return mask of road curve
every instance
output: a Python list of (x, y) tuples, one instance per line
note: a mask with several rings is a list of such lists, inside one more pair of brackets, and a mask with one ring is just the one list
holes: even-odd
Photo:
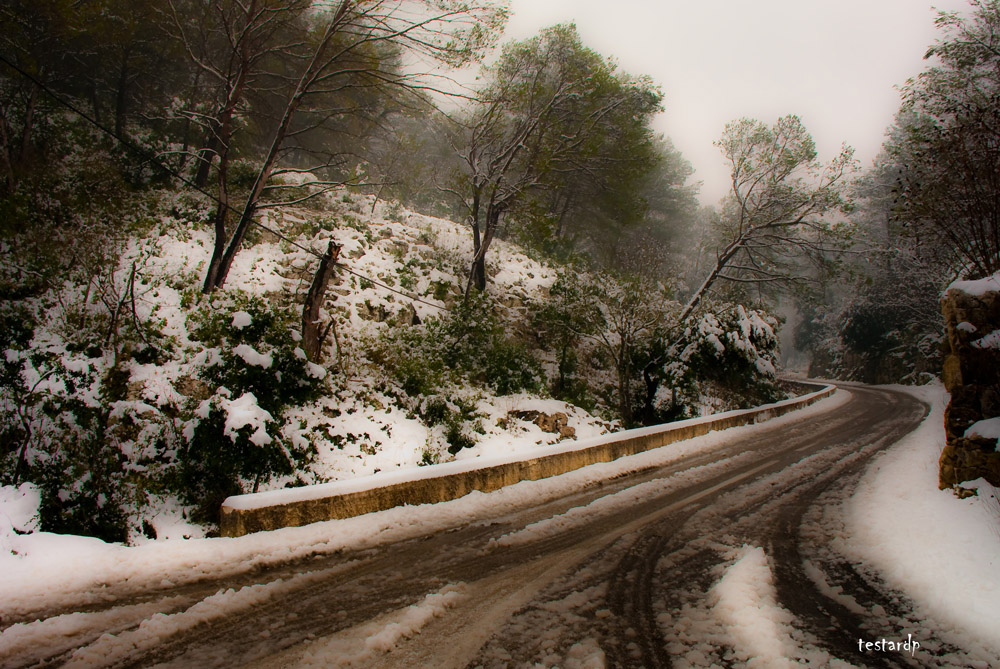
[[(871, 459), (917, 427), (928, 409), (917, 400), (893, 390), (850, 386), (851, 400), (828, 413), (745, 429), (722, 446), (669, 465), (615, 478), (541, 505), (496, 517), (477, 517), (461, 527), (372, 549), (321, 556), (233, 578), (132, 595), (73, 615), (47, 614), (50, 618), (26, 625), (16, 652), (0, 650), (1, 666), (232, 667), (335, 666), (435, 667), (586, 666), (648, 667), (738, 665), (748, 658), (747, 642), (719, 627), (720, 595), (713, 587), (740, 557), (765, 555), (773, 583), (771, 608), (785, 618), (782, 633), (803, 663), (836, 665), (835, 659), (859, 666), (927, 665), (955, 649), (934, 641), (932, 630), (919, 630), (922, 656), (859, 652), (858, 639), (896, 638), (910, 611), (906, 600), (831, 548), (836, 521), (823, 513), (849, 494)], [(31, 630), (42, 633), (47, 622), (67, 628), (59, 643), (31, 644)]]

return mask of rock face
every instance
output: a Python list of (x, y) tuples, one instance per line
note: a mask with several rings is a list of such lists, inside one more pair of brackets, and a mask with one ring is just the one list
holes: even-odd
[(968, 428), (979, 421), (1000, 416), (1000, 308), (1000, 290), (966, 292), (953, 286), (942, 301), (942, 311), (946, 320), (949, 350), (945, 359), (942, 378), (952, 398), (945, 412), (946, 445), (939, 460), (939, 484), (941, 488), (952, 487), (965, 481), (983, 478), (993, 485), (1000, 486), (1000, 455), (997, 451), (997, 440), (976, 436), (965, 436)]

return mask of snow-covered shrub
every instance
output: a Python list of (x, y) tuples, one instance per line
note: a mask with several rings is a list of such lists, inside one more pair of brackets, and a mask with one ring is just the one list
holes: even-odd
[(454, 454), (461, 450), (475, 445), (474, 433), (483, 433), (480, 419), (484, 416), (477, 411), (475, 403), (465, 398), (454, 396), (450, 398), (435, 395), (426, 398), (417, 405), (415, 412), (427, 426), (432, 428), (439, 427), (449, 452)]
[(200, 376), (212, 385), (226, 387), (235, 397), (247, 392), (255, 393), (264, 409), (273, 413), (288, 405), (301, 403), (314, 396), (326, 374), (324, 368), (309, 362), (299, 344), (301, 338), (296, 329), (297, 315), (292, 309), (271, 305), (262, 298), (230, 290), (224, 305), (204, 305), (192, 314), (189, 320), (191, 339), (206, 344)]
[(51, 351), (37, 345), (23, 349), (24, 335), (31, 330), (12, 328), (15, 337), (5, 336), (3, 385), (0, 389), (0, 420), (4, 441), (0, 470), (0, 483), (17, 485), (27, 480), (37, 484), (41, 498), (39, 517), (41, 530), (94, 536), (110, 541), (124, 541), (128, 535), (128, 515), (143, 492), (131, 479), (132, 464), (122, 449), (114, 418), (115, 404), (125, 399), (116, 368), (106, 369), (102, 359), (54, 347)]
[(677, 419), (697, 414), (705, 409), (720, 410), (747, 408), (781, 399), (783, 394), (778, 385), (776, 373), (779, 342), (775, 334), (776, 322), (768, 314), (736, 304), (715, 309), (702, 315), (686, 328), (682, 338), (674, 347), (676, 355), (666, 367), (667, 382), (661, 390), (659, 409)]
[(323, 386), (326, 370), (308, 361), (298, 342), (300, 338), (293, 328), (294, 316), (292, 310), (270, 305), (263, 299), (231, 291), (224, 304), (206, 305), (193, 313), (189, 320), (191, 338), (208, 346), (202, 354), (199, 375), (212, 391), (210, 396), (199, 401), (182, 429), (183, 442), (172, 481), (184, 501), (197, 506), (197, 521), (215, 521), (221, 501), (229, 495), (245, 492), (244, 482), (250, 482), (253, 490), (275, 476), (291, 474), (306, 464), (312, 453), (310, 449), (295, 446), (284, 438), (281, 431), (285, 411), (314, 397)]
[[(41, 497), (39, 521), (43, 530), (96, 536), (110, 541), (124, 541), (130, 533), (130, 515), (143, 504), (148, 486), (143, 461), (151, 457), (139, 435), (146, 420), (137, 414), (156, 411), (129, 394), (130, 367), (133, 362), (153, 362), (170, 355), (171, 342), (160, 332), (157, 321), (137, 306), (139, 266), (110, 256), (123, 248), (105, 236), (107, 249), (95, 249), (82, 241), (76, 249), (78, 264), (70, 280), (57, 284), (37, 297), (4, 304), (0, 311), (0, 350), (3, 361), (0, 377), (0, 479), (7, 483), (35, 482)], [(122, 264), (129, 264), (131, 269), (121, 272)]]

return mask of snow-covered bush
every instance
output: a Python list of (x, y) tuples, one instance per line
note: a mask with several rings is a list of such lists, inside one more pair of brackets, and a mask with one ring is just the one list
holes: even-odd
[(215, 520), (222, 500), (229, 495), (245, 492), (244, 482), (249, 482), (253, 491), (276, 475), (289, 475), (304, 467), (312, 453), (312, 449), (294, 445), (281, 432), (284, 411), (314, 397), (323, 386), (326, 370), (308, 360), (298, 344), (300, 338), (293, 328), (294, 316), (291, 310), (271, 305), (261, 298), (230, 291), (225, 304), (206, 305), (193, 313), (189, 320), (191, 338), (208, 346), (199, 356), (200, 363), (199, 375), (209, 396), (200, 398), (182, 428), (183, 443), (179, 450), (176, 470), (168, 476), (184, 501), (197, 507), (198, 520)]
[[(27, 253), (39, 270), (23, 273), (32, 279), (18, 281), (15, 273), (5, 273), (0, 283), (18, 298), (0, 307), (0, 347), (4, 368), (0, 381), (0, 421), (3, 443), (0, 449), (0, 480), (15, 484), (36, 482), (41, 499), (39, 521), (43, 530), (90, 535), (117, 541), (128, 538), (131, 514), (145, 502), (148, 486), (144, 463), (152, 456), (147, 449), (156, 439), (142, 440), (145, 411), (156, 412), (130, 393), (130, 366), (139, 362), (150, 363), (169, 357), (174, 344), (160, 330), (161, 323), (145, 308), (143, 252), (129, 247), (126, 235), (140, 224), (143, 208), (137, 207), (134, 220), (117, 230), (110, 222), (112, 212), (90, 211), (73, 221), (50, 217), (44, 223), (54, 235), (73, 234), (72, 263), (59, 254), (49, 256)], [(31, 234), (8, 236), (7, 243), (40, 250)]]
[(127, 539), (129, 511), (144, 494), (143, 487), (134, 481), (135, 463), (122, 449), (124, 426), (120, 410), (128, 392), (119, 367), (109, 363), (99, 347), (86, 347), (86, 352), (71, 352), (60, 342), (38, 343), (30, 320), (21, 314), (22, 319), (4, 318), (2, 385), (0, 391), (0, 432), (3, 438), (3, 450), (0, 454), (0, 484), (16, 485), (29, 480), (37, 484), (41, 499), (39, 518), (42, 530), (96, 536), (113, 542)]
[(709, 411), (747, 408), (781, 399), (783, 394), (778, 385), (776, 374), (779, 343), (775, 331), (777, 322), (766, 313), (737, 304), (724, 306), (705, 313), (686, 328), (682, 338), (674, 347), (676, 354), (666, 368), (667, 380), (658, 403), (659, 410), (677, 419)]

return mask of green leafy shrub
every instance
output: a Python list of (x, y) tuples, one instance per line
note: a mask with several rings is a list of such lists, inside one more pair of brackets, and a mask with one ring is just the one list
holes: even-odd
[(458, 390), (471, 384), (486, 387), (500, 395), (526, 391), (537, 391), (542, 385), (541, 366), (525, 345), (509, 335), (488, 297), (474, 296), (437, 318), (431, 318), (421, 326), (405, 328), (391, 332), (373, 344), (369, 357), (388, 371), (396, 389), (402, 394), (401, 401), (428, 426), (443, 426), (445, 439), (452, 453), (473, 445), (479, 417), (474, 404)]
[(406, 393), (412, 395), (425, 395), (448, 380), (464, 379), (490, 388), (499, 395), (525, 391), (537, 391), (541, 385), (542, 374), (540, 365), (525, 345), (510, 336), (504, 324), (496, 314), (489, 297), (476, 295), (438, 317), (429, 319), (423, 327), (406, 328), (386, 337), (377, 348), (376, 358), (391, 371)]

